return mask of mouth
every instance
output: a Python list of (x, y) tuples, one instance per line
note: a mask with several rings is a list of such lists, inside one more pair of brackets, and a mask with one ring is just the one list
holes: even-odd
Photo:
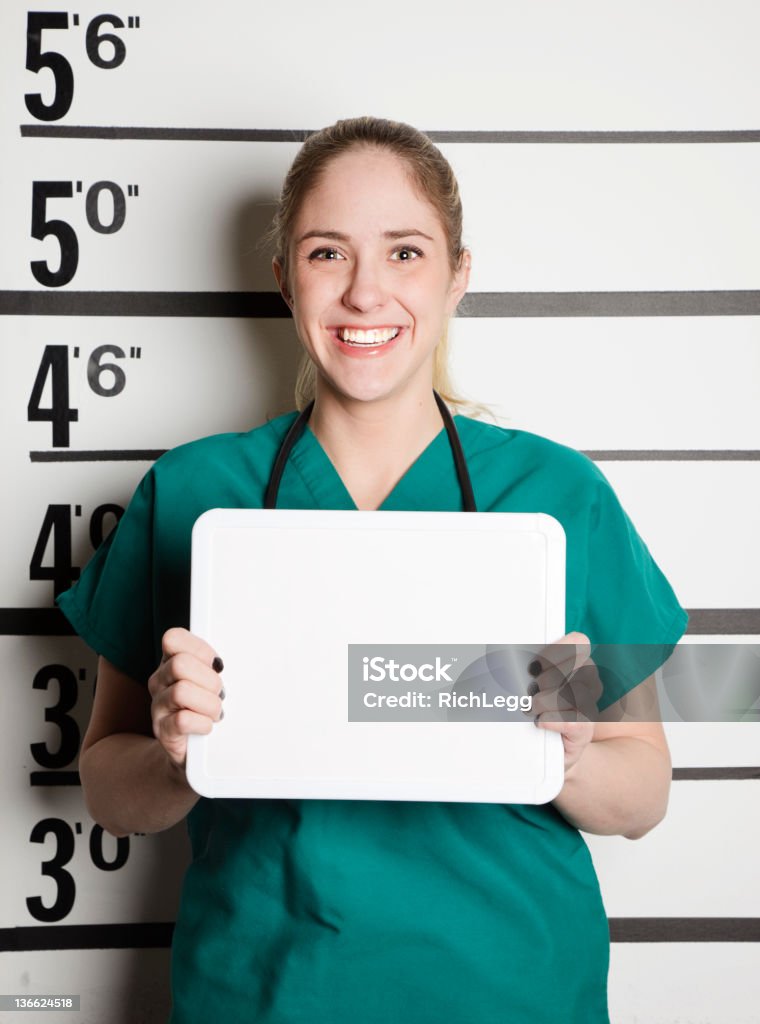
[(344, 327), (334, 328), (335, 335), (340, 342), (352, 348), (367, 349), (374, 349), (381, 348), (397, 338), (403, 329), (398, 326), (367, 329)]

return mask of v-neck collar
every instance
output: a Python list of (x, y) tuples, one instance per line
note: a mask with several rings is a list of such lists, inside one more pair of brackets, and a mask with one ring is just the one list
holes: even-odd
[[(291, 460), (312, 496), (318, 508), (357, 511), (357, 507), (335, 467), (316, 436), (307, 424), (291, 454)], [(419, 509), (421, 497), (426, 507), (424, 488), (421, 495), (420, 480), (428, 480), (434, 475), (432, 471), (436, 461), (440, 463), (445, 475), (450, 471), (457, 494), (459, 490), (453, 459), (446, 430), (444, 425), (418, 456), (379, 506), (378, 511)], [(436, 501), (433, 507), (438, 507), (441, 501)]]

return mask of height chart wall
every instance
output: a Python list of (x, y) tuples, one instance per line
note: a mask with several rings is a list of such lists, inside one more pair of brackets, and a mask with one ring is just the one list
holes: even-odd
[[(689, 641), (757, 642), (760, 631), (760, 261), (760, 72), (757, 58), (760, 12), (754, 0), (522, 3), (391, 1), (366, 7), (344, 0), (278, 5), (233, 0), (105, 4), (49, 0), (40, 8), (5, 0), (0, 15), (2, 189), (0, 279), (2, 461), (0, 635), (2, 673), (0, 994), (82, 996), (56, 1018), (91, 1024), (163, 1022), (168, 1010), (168, 950), (187, 849), (184, 828), (116, 840), (92, 821), (83, 803), (76, 764), (94, 687), (95, 660), (52, 606), (118, 519), (139, 479), (162, 450), (203, 434), (248, 428), (289, 408), (298, 346), (259, 241), (284, 173), (306, 133), (342, 117), (368, 113), (410, 122), (430, 134), (453, 164), (463, 191), (466, 242), (474, 252), (471, 290), (453, 327), (454, 376), (460, 391), (494, 408), (502, 423), (535, 431), (588, 452), (603, 468), (691, 616)], [(756, 983), (760, 938), (760, 747), (757, 724), (669, 726), (675, 777), (668, 818), (642, 841), (589, 837), (612, 929), (611, 1012), (614, 1021), (758, 1023)], [(21, 1017), (3, 1004), (0, 1020)], [(50, 1019), (34, 1009), (23, 1020)]]

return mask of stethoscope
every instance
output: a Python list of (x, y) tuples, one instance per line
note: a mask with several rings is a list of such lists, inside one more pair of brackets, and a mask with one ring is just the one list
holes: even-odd
[[(477, 512), (473, 490), (464, 454), (456, 427), (445, 403), (434, 389), (433, 393), (446, 429), (453, 456), (463, 504), (463, 510), (467, 512)], [(264, 509), (275, 509), (281, 479), (291, 452), (306, 426), (314, 406), (313, 399), (299, 415), (290, 428), (282, 443), (275, 461), (265, 494)]]

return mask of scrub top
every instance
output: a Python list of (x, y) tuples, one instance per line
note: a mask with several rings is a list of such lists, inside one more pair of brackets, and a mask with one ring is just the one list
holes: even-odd
[[(193, 857), (185, 877), (172, 949), (172, 1024), (203, 1024), (216, 1019), (236, 1024), (512, 1024), (607, 1024), (608, 924), (590, 854), (579, 832), (550, 804), (536, 806), (442, 802), (200, 799), (187, 817)], [(580, 630), (600, 644), (639, 644), (606, 680), (600, 709), (646, 678), (665, 660), (684, 630), (687, 617), (601, 472), (584, 455), (537, 436), (455, 416), (479, 511), (545, 512), (561, 521), (567, 537), (566, 630)], [(118, 526), (97, 551), (76, 585), (59, 598), (60, 607), (90, 646), (136, 680), (146, 682), (160, 661), (163, 631), (189, 622), (190, 544), (193, 521), (211, 507), (260, 507), (278, 448), (296, 414), (291, 412), (247, 433), (219, 435), (181, 446), (161, 457), (143, 479)], [(442, 429), (385, 499), (380, 510), (461, 511), (461, 496), (447, 433)], [(280, 487), (280, 508), (355, 509), (351, 496), (308, 426), (291, 453)], [(282, 614), (309, 614), (300, 598), (305, 583), (294, 565), (292, 603)]]

